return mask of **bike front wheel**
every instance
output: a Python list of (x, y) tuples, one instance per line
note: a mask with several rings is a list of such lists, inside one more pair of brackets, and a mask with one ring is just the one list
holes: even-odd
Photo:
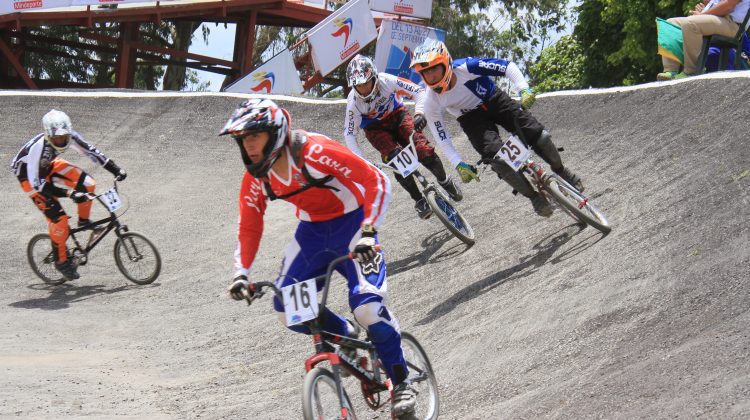
[(590, 200), (567, 182), (556, 174), (549, 174), (545, 181), (546, 191), (561, 205), (578, 220), (591, 226), (605, 234), (611, 232), (611, 227), (607, 219), (602, 212), (591, 203)]
[(401, 341), (404, 355), (409, 371), (409, 375), (408, 379), (417, 393), (417, 398), (414, 415), (411, 418), (422, 420), (433, 420), (438, 418), (439, 412), (439, 400), (437, 380), (428, 357), (425, 351), (416, 339), (410, 333), (401, 332)]
[(132, 282), (141, 285), (149, 284), (156, 280), (161, 271), (161, 260), (159, 252), (153, 244), (144, 235), (134, 232), (126, 232), (119, 236), (114, 246), (114, 257), (118, 268), (125, 277)]
[(425, 192), (425, 197), (432, 209), (434, 213), (451, 233), (467, 245), (473, 245), (475, 242), (475, 237), (473, 229), (469, 224), (449, 200), (431, 188)]
[(356, 419), (352, 405), (348, 395), (342, 386), (343, 399), (339, 398), (334, 375), (327, 369), (316, 367), (308, 372), (305, 377), (303, 389), (303, 416), (305, 420), (330, 419)]
[(50, 237), (48, 234), (36, 234), (29, 242), (27, 246), (27, 257), (30, 265), (35, 274), (47, 284), (56, 285), (64, 283), (67, 279), (56, 269), (54, 264), (56, 260)]

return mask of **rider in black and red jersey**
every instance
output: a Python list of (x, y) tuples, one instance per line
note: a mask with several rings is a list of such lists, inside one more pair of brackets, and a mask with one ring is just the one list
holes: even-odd
[[(85, 141), (81, 135), (73, 130), (70, 118), (63, 112), (53, 109), (43, 116), (42, 120), (44, 131), (27, 142), (12, 160), (11, 167), (21, 186), (47, 218), (49, 225), (49, 231), (56, 257), (55, 267), (68, 279), (75, 279), (79, 278), (76, 268), (67, 256), (66, 241), (69, 235), (68, 217), (57, 199), (67, 197), (78, 203), (78, 226), (82, 227), (91, 223), (89, 219), (91, 208), (90, 196), (95, 190), (95, 180), (81, 169), (58, 157), (70, 146), (80, 154), (86, 156), (109, 171), (119, 180), (124, 180), (127, 174), (95, 147)], [(66, 189), (54, 184), (58, 181), (71, 189)]]

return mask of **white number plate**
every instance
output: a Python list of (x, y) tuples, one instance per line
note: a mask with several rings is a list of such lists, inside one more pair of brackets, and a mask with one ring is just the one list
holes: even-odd
[(531, 154), (530, 150), (526, 147), (520, 139), (514, 135), (511, 135), (507, 141), (502, 146), (496, 155), (503, 159), (515, 172), (524, 164)]
[(412, 142), (405, 148), (388, 163), (388, 165), (399, 171), (400, 174), (404, 177), (408, 176), (418, 168), (419, 164), (414, 144)]
[(122, 206), (122, 202), (118, 193), (114, 189), (110, 189), (105, 192), (100, 196), (109, 210), (112, 212), (114, 212)]
[(317, 317), (318, 306), (317, 295), (316, 279), (305, 280), (282, 288), (282, 292), (287, 326), (291, 326), (299, 324)]

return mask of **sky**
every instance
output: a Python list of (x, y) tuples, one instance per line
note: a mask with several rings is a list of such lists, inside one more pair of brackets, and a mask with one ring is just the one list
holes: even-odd
[[(195, 33), (195, 38), (188, 52), (231, 61), (233, 57), (233, 51), (235, 32), (235, 24), (228, 24), (226, 29), (223, 24), (217, 25), (212, 23), (204, 23), (210, 30), (208, 45), (203, 41), (201, 28), (198, 28)], [(208, 81), (210, 84), (208, 91), (216, 92), (220, 91), (222, 83), (225, 77), (223, 74), (219, 74), (202, 71), (197, 71), (199, 77), (202, 82)]]

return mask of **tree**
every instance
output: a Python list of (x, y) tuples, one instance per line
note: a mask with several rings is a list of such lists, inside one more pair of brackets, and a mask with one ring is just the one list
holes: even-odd
[(583, 72), (585, 59), (583, 50), (574, 38), (568, 35), (561, 38), (552, 46), (543, 50), (538, 61), (530, 67), (529, 71), (532, 75), (532, 83), (537, 92), (577, 89), (585, 87)]

